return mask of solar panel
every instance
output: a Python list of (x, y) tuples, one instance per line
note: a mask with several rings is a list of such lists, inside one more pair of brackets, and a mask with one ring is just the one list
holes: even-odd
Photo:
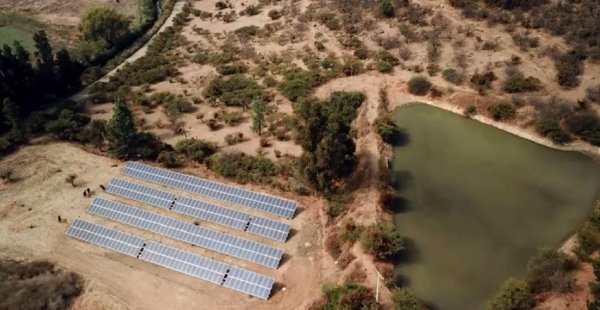
[(99, 197), (95, 197), (88, 211), (88, 212), (143, 229), (202, 247), (211, 250), (275, 269), (277, 268), (283, 254), (282, 250), (253, 241), (234, 236), (207, 228), (198, 226), (158, 214), (126, 205)]
[(297, 207), (297, 202), (265, 194), (254, 192), (220, 183), (167, 170), (135, 162), (128, 162), (122, 173), (129, 176), (145, 180), (166, 186), (179, 189), (241, 205), (288, 218), (292, 218)]
[(290, 229), (291, 228), (289, 224), (283, 223), (260, 217), (252, 217), (249, 222), (247, 230), (249, 232), (275, 240), (286, 242)]
[(168, 209), (172, 204), (176, 196), (171, 193), (141, 185), (121, 179), (113, 178), (110, 182), (106, 190), (109, 193), (131, 199), (137, 201), (143, 202), (156, 207)]
[(222, 207), (205, 202), (185, 197), (180, 197), (176, 200), (172, 209), (173, 211), (211, 222), (234, 228), (243, 231), (248, 224), (250, 217), (247, 213), (242, 212), (227, 208)]
[(223, 263), (165, 245), (148, 240), (139, 258), (146, 261), (177, 271), (208, 281), (219, 285), (223, 284), (223, 280), (229, 266)]
[(80, 240), (84, 241), (131, 256), (136, 257), (139, 253), (144, 243), (142, 238), (134, 236), (96, 224), (82, 220), (76, 219), (67, 231), (67, 235)]
[(185, 251), (152, 241), (146, 240), (135, 236), (86, 221), (76, 219), (67, 232), (69, 236), (109, 249), (152, 263), (223, 286), (263, 299), (268, 299), (274, 282), (272, 278)]
[(279, 241), (285, 241), (289, 232), (290, 226), (287, 224), (260, 217), (252, 217), (247, 213), (228, 208), (223, 207), (183, 196), (177, 197), (171, 193), (122, 179), (114, 178), (111, 181), (107, 189), (108, 192), (119, 196), (146, 203), (163, 208), (169, 208), (173, 211), (213, 223), (222, 225), (243, 231), (247, 230), (249, 232), (264, 237)]
[(225, 279), (224, 286), (244, 293), (264, 299), (268, 299), (274, 282), (272, 278), (256, 273), (232, 266), (229, 271)]

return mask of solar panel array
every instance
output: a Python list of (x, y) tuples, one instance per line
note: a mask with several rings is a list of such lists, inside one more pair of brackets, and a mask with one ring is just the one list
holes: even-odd
[(148, 241), (139, 258), (173, 270), (181, 272), (219, 285), (223, 283), (223, 280), (229, 266), (226, 264), (165, 245), (152, 241)]
[(269, 277), (233, 266), (231, 266), (228, 274), (225, 280), (224, 286), (253, 296), (258, 296), (264, 299), (267, 299), (270, 293), (274, 283), (273, 279)]
[(277, 268), (283, 254), (282, 250), (249, 240), (203, 227), (198, 226), (158, 214), (99, 197), (95, 197), (88, 211), (94, 214), (166, 236), (189, 243), (224, 254), (239, 258), (271, 268)]
[(116, 178), (113, 178), (110, 182), (106, 190), (109, 193), (149, 204), (156, 207), (169, 209), (176, 197), (174, 194), (149, 187), (144, 186), (131, 182)]
[(297, 206), (297, 202), (265, 194), (250, 191), (196, 177), (191, 176), (135, 162), (128, 162), (122, 172), (123, 174), (166, 186), (183, 190), (256, 209), (261, 211), (270, 213), (288, 218), (293, 218)]
[(222, 225), (243, 231), (247, 231), (251, 233), (278, 241), (285, 242), (290, 230), (290, 225), (276, 221), (260, 217), (252, 216), (250, 214), (212, 204), (202, 201), (182, 196), (178, 197), (168, 192), (121, 179), (113, 178), (109, 184), (107, 192), (123, 197), (142, 202), (162, 208), (169, 208), (174, 211), (180, 213), (213, 223)]
[(68, 235), (81, 240), (128, 255), (180, 272), (220, 285), (263, 299), (268, 299), (274, 283), (272, 278), (188, 252), (184, 251), (152, 241), (146, 241), (136, 236), (131, 235), (96, 224), (76, 219), (68, 231)]
[(76, 219), (68, 230), (67, 235), (75, 238), (84, 241), (131, 256), (136, 257), (143, 246), (144, 242), (141, 238), (95, 224), (78, 219)]

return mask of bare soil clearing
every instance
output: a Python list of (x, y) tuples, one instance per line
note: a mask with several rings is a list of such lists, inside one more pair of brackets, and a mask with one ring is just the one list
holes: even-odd
[[(308, 197), (296, 197), (302, 209), (291, 223), (293, 227), (291, 238), (285, 243), (270, 242), (283, 249), (286, 255), (279, 269), (272, 270), (239, 261), (133, 228), (85, 213), (90, 201), (81, 194), (88, 187), (96, 194), (114, 199), (100, 190), (99, 185), (106, 184), (113, 176), (118, 176), (123, 163), (112, 159), (92, 154), (66, 143), (53, 144), (28, 146), (0, 161), (0, 169), (12, 169), (16, 181), (0, 185), (0, 252), (3, 256), (14, 259), (48, 259), (83, 276), (87, 283), (86, 292), (75, 304), (75, 309), (118, 309), (133, 308), (156, 309), (180, 308), (271, 309), (289, 309), (306, 308), (319, 293), (324, 271), (336, 268), (321, 248), (322, 216), (319, 210), (320, 200)], [(273, 276), (278, 284), (270, 299), (266, 302), (251, 298), (224, 288), (67, 237), (65, 233), (69, 225), (75, 218), (81, 218), (173, 245), (183, 249), (225, 261), (231, 261), (245, 268)], [(77, 174), (74, 188), (64, 180), (69, 174)], [(155, 208), (128, 201), (127, 203), (156, 212), (160, 211)], [(166, 215), (190, 221), (191, 219), (167, 212)], [(188, 169), (209, 177), (204, 170)], [(57, 219), (59, 215), (68, 223), (59, 223)]]

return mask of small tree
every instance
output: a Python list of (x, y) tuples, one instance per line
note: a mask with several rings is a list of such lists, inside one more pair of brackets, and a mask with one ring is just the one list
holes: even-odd
[(422, 302), (413, 294), (409, 290), (405, 288), (395, 288), (392, 293), (392, 298), (394, 305), (394, 309), (399, 310), (425, 310), (426, 308)]
[(119, 157), (127, 156), (130, 147), (136, 138), (137, 132), (133, 115), (127, 106), (122, 101), (116, 101), (114, 108), (114, 113), (107, 125), (106, 129), (113, 153)]
[(422, 76), (418, 76), (411, 78), (408, 83), (408, 91), (412, 94), (421, 96), (426, 94), (428, 92), (432, 85), (431, 83), (426, 77)]
[(505, 282), (501, 287), (501, 289), (488, 305), (488, 310), (510, 310), (531, 309), (534, 305), (534, 296), (529, 285), (526, 281), (514, 279), (511, 278)]
[(260, 137), (262, 134), (262, 130), (265, 121), (266, 105), (262, 100), (255, 100), (252, 104), (252, 122), (251, 127), (253, 131), (255, 131)]
[(379, 4), (377, 9), (380, 16), (390, 18), (395, 16), (395, 11), (394, 7), (391, 2), (392, 1), (386, 0), (382, 0)]
[(103, 40), (111, 47), (121, 43), (123, 39), (127, 37), (130, 33), (129, 27), (131, 22), (128, 18), (118, 13), (112, 9), (104, 8), (96, 8), (89, 11), (84, 17), (79, 27), (80, 32), (83, 39), (89, 41), (96, 41)]
[(393, 225), (374, 224), (374, 225), (367, 227), (364, 231), (361, 237), (361, 242), (364, 249), (369, 253), (374, 255), (380, 259), (387, 259), (392, 257), (405, 249), (404, 238), (399, 233)]

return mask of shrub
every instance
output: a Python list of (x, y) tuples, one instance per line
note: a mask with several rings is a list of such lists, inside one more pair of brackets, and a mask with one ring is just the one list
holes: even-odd
[(425, 310), (426, 308), (424, 304), (413, 294), (409, 290), (405, 288), (395, 288), (392, 292), (392, 298), (394, 306), (394, 309), (399, 310)]
[(164, 166), (168, 168), (172, 168), (179, 167), (181, 164), (181, 160), (178, 154), (174, 152), (170, 151), (164, 151), (158, 154), (157, 161), (160, 163)]
[(196, 139), (192, 138), (193, 139), (188, 139), (177, 142), (174, 148), (177, 153), (184, 154), (190, 159), (195, 161), (202, 162), (210, 156), (217, 152), (218, 148), (216, 144), (212, 142), (201, 140)]
[(74, 299), (82, 293), (84, 289), (84, 281), (78, 274), (57, 269), (54, 264), (46, 261), (25, 262), (7, 261), (0, 261), (0, 278), (2, 278), (0, 285), (0, 309), (69, 309), (73, 303)]
[(586, 88), (586, 98), (591, 101), (596, 103), (600, 103), (600, 84), (597, 84), (597, 85)]
[(573, 114), (569, 116), (565, 119), (565, 123), (570, 132), (580, 137), (584, 140), (596, 146), (600, 146), (600, 118), (592, 111), (582, 111)]
[(473, 116), (477, 113), (477, 109), (475, 105), (470, 105), (464, 110), (463, 114), (467, 117), (471, 117)]
[(531, 309), (535, 304), (534, 296), (529, 285), (526, 281), (514, 279), (510, 279), (502, 284), (500, 292), (498, 292), (490, 302), (488, 306), (488, 310), (504, 310), (527, 309)]
[(334, 218), (342, 214), (346, 209), (348, 202), (351, 197), (348, 193), (344, 191), (340, 191), (327, 196), (327, 202), (325, 211), (330, 217)]
[(382, 0), (378, 5), (377, 10), (380, 16), (390, 18), (395, 16), (395, 10), (390, 0)]
[(280, 18), (282, 15), (282, 14), (279, 10), (273, 9), (268, 12), (269, 19), (270, 17), (272, 20), (276, 20)]
[(277, 85), (277, 81), (273, 76), (269, 75), (268, 75), (263, 78), (263, 85), (267, 87), (273, 87)]
[(454, 84), (458, 85), (462, 83), (463, 79), (463, 74), (452, 68), (449, 68), (442, 71), (442, 77), (446, 80)]
[(203, 93), (206, 99), (213, 101), (220, 99), (225, 105), (232, 106), (247, 106), (254, 100), (260, 98), (264, 95), (262, 88), (253, 80), (239, 74), (235, 74), (227, 78), (216, 78), (210, 81)]
[(219, 65), (216, 69), (219, 74), (224, 75), (229, 75), (245, 73), (247, 72), (248, 68), (244, 63), (240, 62), (234, 62), (236, 63)]
[(417, 76), (412, 78), (411, 78), (408, 83), (408, 91), (412, 94), (421, 96), (426, 94), (432, 86), (431, 82), (425, 77), (423, 76)]
[(188, 113), (193, 111), (194, 109), (191, 102), (180, 95), (176, 95), (171, 93), (166, 92), (162, 92), (153, 95), (150, 99), (161, 104), (165, 114), (170, 117), (175, 117), (183, 113)]
[(224, 139), (225, 139), (225, 141), (228, 145), (232, 145), (240, 143), (244, 141), (243, 133), (239, 132), (237, 133), (231, 134), (227, 134)]
[(311, 93), (313, 88), (317, 86), (321, 83), (321, 77), (316, 73), (312, 71), (300, 70), (292, 70), (285, 73), (283, 81), (279, 84), (278, 88), (285, 97), (294, 102), (303, 97), (307, 97)]
[(267, 158), (263, 157), (254, 157), (240, 153), (232, 152), (230, 153), (222, 153), (212, 156), (209, 167), (214, 171), (223, 176), (233, 178), (241, 182), (251, 181), (254, 182), (267, 182), (271, 177), (276, 175), (278, 171), (277, 165)]
[(258, 31), (259, 31), (259, 27), (252, 25), (250, 26), (246, 26), (239, 28), (234, 31), (237, 35), (243, 38), (249, 38), (257, 35)]
[(369, 49), (365, 46), (361, 46), (354, 51), (353, 55), (359, 59), (363, 60), (368, 58), (369, 56)]
[(328, 309), (335, 310), (333, 309), (347, 310), (351, 309), (372, 310), (378, 309), (373, 293), (367, 288), (357, 284), (351, 283), (346, 283), (340, 286), (326, 285), (323, 286), (322, 290), (326, 303), (323, 307), (323, 309)]
[(560, 251), (554, 250), (543, 250), (533, 257), (530, 260), (527, 267), (527, 280), (533, 292), (537, 293), (549, 291), (566, 292), (571, 288), (571, 281), (568, 272), (572, 270), (576, 267), (576, 262), (566, 254)]
[(391, 258), (405, 249), (404, 238), (399, 233), (393, 225), (374, 224), (365, 229), (361, 236), (361, 243), (366, 252), (374, 255), (379, 259), (386, 259)]
[(572, 140), (570, 135), (561, 128), (560, 123), (557, 118), (549, 117), (543, 117), (536, 121), (536, 130), (542, 135), (551, 139), (555, 143), (561, 145), (569, 142)]
[(338, 235), (338, 237), (341, 241), (346, 242), (354, 242), (358, 240), (362, 232), (363, 228), (362, 226), (358, 225), (354, 222), (349, 220), (345, 220), (347, 221), (342, 222)]
[(478, 72), (474, 73), (470, 80), (477, 90), (482, 91), (486, 90), (491, 88), (491, 83), (497, 79), (497, 78), (493, 72), (494, 71), (488, 71), (484, 73), (480, 73)]
[(578, 86), (580, 82), (579, 77), (583, 72), (583, 61), (586, 57), (582, 53), (575, 50), (566, 53), (559, 56), (555, 59), (555, 64), (557, 71), (557, 76), (559, 85), (566, 88), (570, 88)]
[(251, 16), (254, 16), (260, 14), (261, 10), (262, 9), (258, 6), (253, 5), (249, 5), (240, 13)]
[(389, 117), (382, 118), (378, 118), (375, 122), (375, 129), (377, 133), (381, 136), (383, 141), (390, 144), (394, 144), (400, 141), (403, 135), (402, 131), (393, 120)]
[(494, 120), (498, 121), (499, 120), (504, 120), (512, 118), (515, 116), (516, 112), (515, 106), (509, 103), (502, 102), (500, 103), (496, 103), (489, 107), (489, 111), (491, 114)]
[(526, 77), (519, 71), (509, 75), (504, 82), (503, 86), (503, 90), (508, 93), (532, 92), (540, 89), (541, 84), (539, 79), (532, 77)]

